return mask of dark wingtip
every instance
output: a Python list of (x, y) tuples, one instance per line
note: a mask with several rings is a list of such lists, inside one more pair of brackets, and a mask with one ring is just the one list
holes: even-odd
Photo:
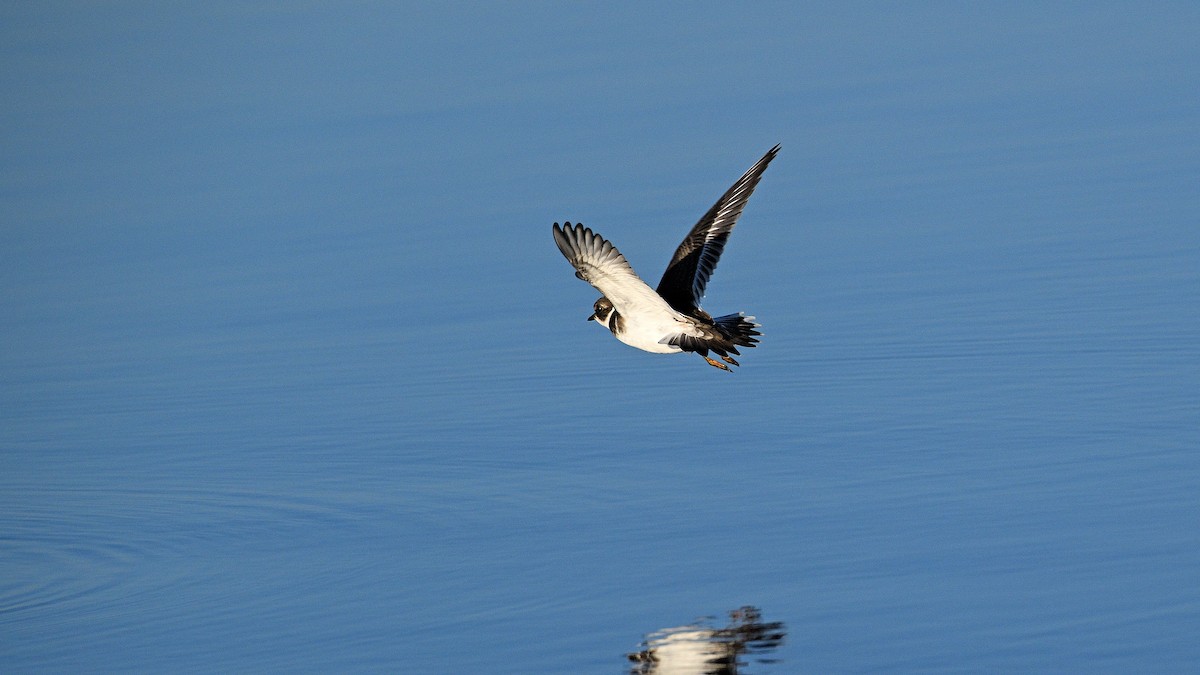
[(571, 248), (569, 239), (565, 228), (561, 227), (555, 222), (551, 230), (557, 246), (563, 254), (569, 261)]

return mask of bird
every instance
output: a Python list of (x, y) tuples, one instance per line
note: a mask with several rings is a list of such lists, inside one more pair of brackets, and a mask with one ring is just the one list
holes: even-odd
[[(739, 347), (752, 348), (757, 345), (760, 325), (742, 312), (714, 318), (699, 306), (731, 232), (766, 168), (779, 152), (781, 145), (775, 145), (721, 196), (688, 233), (673, 255), (657, 287), (653, 289), (635, 273), (625, 257), (612, 243), (581, 223), (554, 223), (552, 230), (557, 247), (575, 270), (575, 275), (601, 292), (588, 319), (606, 328), (621, 342), (647, 352), (665, 354), (692, 352), (701, 356), (711, 366), (729, 372), (740, 363), (732, 357), (740, 356)], [(709, 356), (710, 352), (720, 357), (718, 361)]]

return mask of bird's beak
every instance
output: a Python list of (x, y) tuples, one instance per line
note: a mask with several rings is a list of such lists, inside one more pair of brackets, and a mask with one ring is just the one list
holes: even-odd
[(587, 319), (587, 321), (592, 321), (596, 319), (596, 317), (595, 313), (592, 313)]

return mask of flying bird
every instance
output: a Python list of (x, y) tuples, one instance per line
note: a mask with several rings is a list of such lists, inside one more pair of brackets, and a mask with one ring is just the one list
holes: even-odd
[[(575, 269), (575, 275), (603, 293), (594, 303), (594, 312), (588, 317), (611, 331), (616, 338), (627, 345), (652, 353), (694, 352), (702, 356), (709, 365), (727, 371), (740, 364), (732, 356), (740, 354), (738, 347), (755, 347), (761, 334), (753, 317), (740, 312), (714, 318), (699, 306), (708, 283), (732, 230), (763, 173), (781, 148), (777, 144), (752, 166), (708, 211), (692, 229), (674, 253), (656, 289), (652, 289), (634, 272), (626, 259), (611, 242), (581, 224), (553, 223), (553, 234), (558, 248)], [(710, 352), (718, 355), (723, 363), (709, 357)]]

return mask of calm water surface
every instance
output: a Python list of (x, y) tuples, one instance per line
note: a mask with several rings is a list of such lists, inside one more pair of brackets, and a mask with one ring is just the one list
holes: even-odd
[[(157, 9), (132, 14), (5, 10), (6, 120), (0, 246), (0, 660), (5, 671), (647, 673), (649, 650), (685, 661), (738, 643), (739, 672), (935, 671), (1188, 672), (1200, 666), (1200, 340), (1200, 154), (1195, 15), (1003, 13), (784, 18), (812, 40), (771, 37), (781, 17), (763, 12), (720, 23), (731, 44), (710, 55), (708, 21), (612, 11), (524, 17), (410, 10), (337, 16), (228, 9), (188, 17)], [(640, 354), (584, 320), (597, 293), (574, 278), (550, 239), (550, 222), (581, 219), (615, 241), (645, 277), (656, 278), (686, 228), (775, 141), (785, 147), (757, 190), (710, 286), (706, 309), (757, 314), (767, 335), (730, 376), (693, 357)], [(548, 60), (549, 32), (584, 26), (576, 51)], [(458, 29), (483, 23), (493, 29), (478, 41)]]

